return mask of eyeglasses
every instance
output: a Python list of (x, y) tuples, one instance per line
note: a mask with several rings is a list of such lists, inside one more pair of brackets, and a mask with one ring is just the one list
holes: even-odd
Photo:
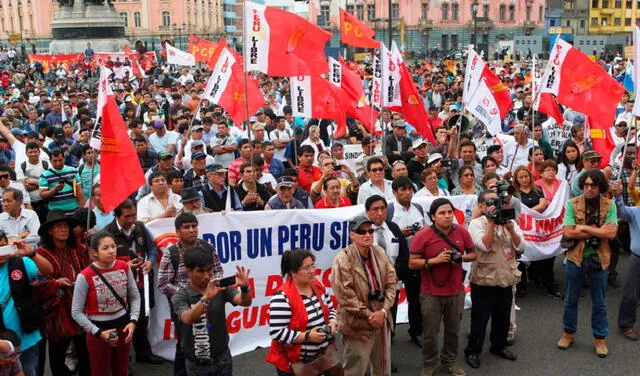
[(474, 174), (470, 173), (466, 173), (466, 174), (461, 175), (464, 177), (474, 177)]
[(336, 166), (336, 163), (330, 162), (332, 163), (324, 163), (323, 166)]
[(313, 270), (317, 269), (316, 268), (315, 264), (310, 264), (312, 265), (308, 265), (300, 268), (300, 270), (308, 271)]
[(0, 180), (7, 179), (9, 179), (10, 175), (8, 174), (3, 174), (1, 175), (0, 176)]
[(379, 172), (383, 172), (384, 170), (384, 168), (373, 168), (369, 171), (374, 173)]
[(371, 228), (367, 230), (362, 229), (358, 229), (354, 230), (355, 233), (359, 235), (372, 234), (376, 231), (372, 228)]
[(594, 183), (586, 183), (586, 182), (583, 184), (584, 188), (590, 188), (588, 187), (594, 188), (598, 187), (598, 185)]
[(426, 176), (425, 181), (435, 181), (439, 179), (435, 176), (429, 176), (431, 177), (427, 177)]

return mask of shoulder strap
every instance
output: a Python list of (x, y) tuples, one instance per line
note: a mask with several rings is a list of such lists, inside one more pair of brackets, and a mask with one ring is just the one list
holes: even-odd
[(26, 161), (23, 161), (21, 164), (21, 168), (23, 172), (23, 175), (26, 175)]
[(390, 203), (387, 207), (387, 219), (389, 220), (393, 220), (393, 219), (395, 208), (393, 203)]
[(129, 312), (129, 308), (125, 302), (115, 290), (111, 284), (110, 284), (99, 270), (94, 264), (90, 264), (90, 268), (94, 271), (101, 280), (104, 283), (114, 296), (127, 312)]
[[(449, 240), (447, 236), (434, 225), (430, 226), (434, 232), (440, 237), (450, 246), (454, 248), (458, 253), (462, 253), (462, 252), (459, 247), (457, 247), (454, 243)], [(452, 227), (452, 232), (453, 230), (456, 227)]]
[(78, 174), (81, 174), (84, 169), (85, 165), (83, 164), (79, 166), (78, 170)]
[(177, 275), (179, 264), (179, 248), (175, 245), (173, 245), (168, 248), (170, 255), (170, 261), (172, 265), (173, 269), (173, 275), (171, 280), (172, 284), (174, 282)]
[(423, 218), (424, 218), (424, 210), (422, 206), (420, 204), (416, 203), (412, 203), (414, 207), (418, 210)]
[(42, 161), (42, 165), (44, 170), (48, 170), (49, 169), (49, 165), (47, 161), (43, 160)]

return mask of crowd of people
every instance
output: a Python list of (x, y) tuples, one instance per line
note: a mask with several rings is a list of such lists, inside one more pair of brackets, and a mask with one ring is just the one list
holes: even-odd
[[(491, 318), (490, 352), (513, 362), (518, 358), (510, 348), (516, 339), (515, 297), (526, 298), (528, 286), (543, 287), (550, 299), (564, 300), (563, 331), (557, 348), (566, 349), (574, 343), (581, 290), (587, 284), (592, 296), (592, 325), (595, 353), (606, 358), (608, 332), (606, 287), (619, 287), (617, 266), (620, 253), (631, 253), (616, 325), (627, 339), (639, 340), (634, 328), (638, 297), (640, 258), (640, 214), (635, 207), (640, 201), (633, 101), (624, 96), (611, 131), (618, 145), (611, 155), (611, 166), (600, 166), (601, 157), (584, 136), (584, 117), (568, 108), (563, 112), (572, 135), (555, 151), (545, 133), (555, 120), (533, 111), (528, 63), (501, 63), (496, 72), (513, 97), (513, 109), (503, 122), (503, 133), (513, 135), (514, 143), (489, 145), (484, 156), (478, 155), (478, 147), (494, 137), (470, 115), (468, 129), (460, 129), (449, 119), (464, 112), (462, 97), (464, 68), (410, 66), (421, 95), (436, 142), (428, 142), (398, 113), (384, 109), (370, 126), (348, 117), (348, 133), (339, 136), (332, 120), (293, 118), (288, 79), (256, 75), (266, 102), (246, 123), (227, 117), (224, 110), (202, 97), (208, 77), (206, 69), (179, 69), (160, 65), (150, 70), (146, 78), (114, 77), (111, 83), (147, 182), (111, 212), (105, 212), (101, 200), (99, 152), (88, 145), (97, 109), (97, 73), (91, 64), (42, 71), (42, 66), (21, 64), (11, 59), (1, 66), (0, 121), (0, 284), (0, 369), (2, 374), (41, 376), (47, 357), (52, 375), (132, 375), (136, 362), (157, 364), (164, 361), (150, 351), (144, 305), (154, 307), (153, 294), (144, 294), (144, 279), (157, 277), (157, 288), (169, 299), (178, 337), (174, 367), (174, 375), (232, 375), (232, 360), (225, 320), (225, 303), (250, 307), (249, 270), (237, 265), (233, 280), (223, 279), (223, 269), (214, 247), (199, 237), (199, 214), (235, 211), (325, 209), (364, 204), (365, 214), (349, 221), (350, 244), (333, 259), (331, 284), (338, 306), (316, 277), (315, 254), (300, 248), (282, 254), (283, 287), (271, 298), (269, 323), (272, 342), (267, 359), (280, 375), (305, 374), (387, 375), (396, 370), (391, 343), (395, 328), (399, 286), (404, 285), (408, 299), (409, 336), (423, 350), (423, 375), (434, 375), (439, 361), (453, 376), (466, 374), (457, 361), (461, 315), (464, 307), (463, 262), (473, 263), (468, 276), (471, 286), (471, 329), (463, 357), (469, 366), (478, 369), (488, 322)], [(572, 192), (564, 215), (565, 289), (560, 289), (554, 273), (555, 257), (528, 263), (519, 260), (527, 245), (518, 223), (522, 205), (543, 214), (561, 188)], [(173, 218), (179, 242), (159, 253), (145, 225), (158, 218)], [(473, 195), (476, 208), (465, 213), (464, 220), (454, 221), (454, 206), (447, 196)], [(355, 64), (368, 94), (372, 66)], [(362, 153), (355, 161), (345, 157), (346, 145), (360, 145)], [(433, 197), (429, 208), (412, 202), (414, 197)], [(334, 342), (340, 332), (344, 347), (343, 362)], [(512, 210), (514, 215), (503, 222), (498, 210)], [(440, 351), (438, 341), (441, 322), (444, 326), (444, 343)]]

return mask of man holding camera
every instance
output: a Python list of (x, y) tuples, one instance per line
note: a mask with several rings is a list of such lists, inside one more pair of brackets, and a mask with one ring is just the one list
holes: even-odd
[(566, 203), (564, 222), (564, 237), (568, 244), (565, 278), (566, 284), (563, 319), (564, 332), (557, 344), (558, 348), (564, 350), (572, 345), (577, 327), (578, 303), (584, 279), (588, 279), (592, 303), (592, 328), (596, 353), (599, 357), (604, 358), (609, 354), (604, 340), (608, 334), (607, 309), (605, 295), (611, 252), (609, 242), (615, 238), (618, 226), (616, 206), (613, 201), (602, 196), (609, 189), (607, 180), (603, 172), (599, 170), (589, 170), (580, 176), (579, 187), (585, 193), (577, 197), (573, 198)]
[[(371, 364), (371, 376), (385, 376), (391, 373), (391, 356), (390, 352), (392, 320), (391, 309), (395, 302), (397, 278), (394, 267), (384, 249), (374, 244), (374, 222), (364, 216), (359, 216), (350, 221), (349, 227), (352, 243), (336, 255), (333, 262), (331, 277), (331, 284), (338, 303), (338, 331), (343, 334), (344, 350), (344, 371), (347, 376), (363, 376)], [(382, 210), (386, 210), (386, 205)]]
[(476, 246), (477, 262), (473, 263), (470, 276), (472, 305), (471, 316), (471, 329), (468, 344), (465, 350), (465, 360), (473, 368), (479, 368), (480, 364), (478, 357), (482, 350), (487, 323), (491, 317), (491, 347), (490, 352), (506, 359), (515, 361), (518, 357), (506, 348), (509, 329), (513, 287), (519, 280), (521, 273), (517, 268), (516, 254), (524, 251), (524, 243), (521, 230), (512, 218), (503, 222), (497, 212), (501, 198), (495, 193), (491, 191), (485, 191), (478, 196), (478, 205), (483, 215), (471, 221), (469, 227), (469, 231)]
[(431, 204), (429, 214), (433, 225), (418, 232), (411, 241), (409, 268), (421, 271), (421, 300), (423, 319), (423, 365), (422, 376), (435, 375), (438, 352), (438, 334), (441, 322), (445, 322), (444, 345), (439, 358), (453, 376), (465, 376), (465, 371), (455, 361), (458, 350), (458, 339), (461, 317), (464, 307), (464, 291), (462, 261), (468, 262), (476, 260), (473, 240), (468, 231), (462, 226), (453, 224), (454, 208), (451, 202), (445, 198), (437, 198)]

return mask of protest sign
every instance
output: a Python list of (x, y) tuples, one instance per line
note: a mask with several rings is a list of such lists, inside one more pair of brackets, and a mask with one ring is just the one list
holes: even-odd
[(62, 64), (66, 72), (70, 70), (70, 65), (80, 64), (84, 58), (84, 54), (79, 53), (77, 54), (65, 54), (61, 55), (43, 54), (28, 54), (29, 63), (33, 64), (38, 61), (42, 65), (44, 73), (47, 73), (51, 68), (55, 69)]

